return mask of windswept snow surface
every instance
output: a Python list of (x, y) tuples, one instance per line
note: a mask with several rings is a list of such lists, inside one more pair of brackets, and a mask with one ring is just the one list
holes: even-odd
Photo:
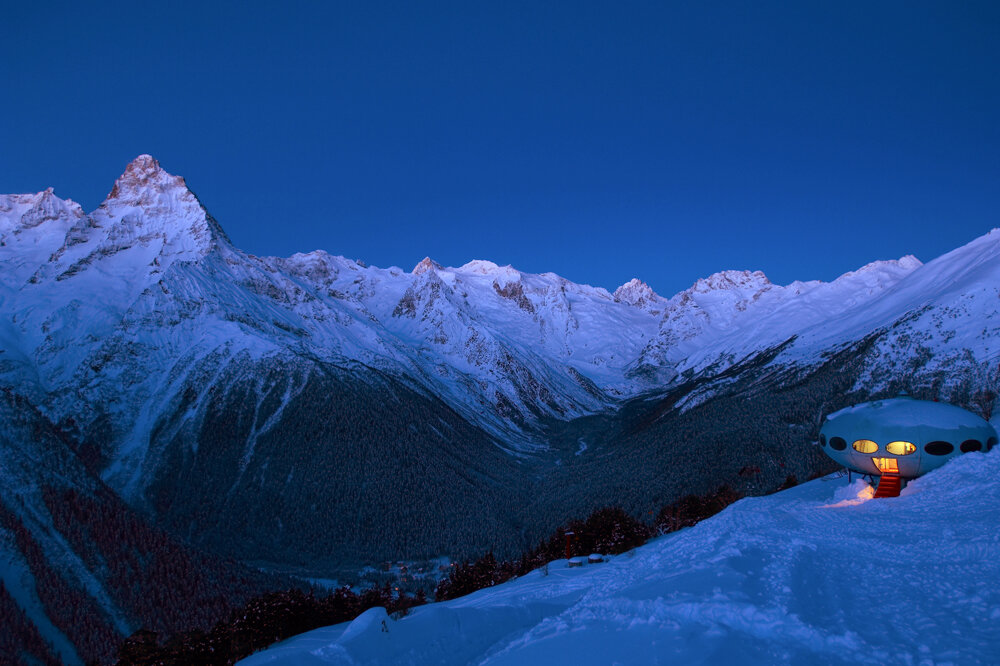
[(693, 528), (661, 538), (606, 563), (568, 569), (563, 560), (550, 565), (547, 577), (539, 570), (517, 580), (458, 599), (415, 609), (410, 616), (394, 621), (380, 609), (371, 609), (355, 621), (303, 634), (240, 662), (244, 666), (282, 666), (294, 664), (777, 664), (997, 664), (1000, 657), (1000, 449), (988, 454), (969, 453), (909, 485), (899, 498), (873, 500), (867, 484), (832, 475), (771, 496), (745, 499)]

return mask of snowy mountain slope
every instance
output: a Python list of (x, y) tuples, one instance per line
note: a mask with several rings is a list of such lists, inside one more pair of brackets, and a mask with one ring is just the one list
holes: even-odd
[(313, 282), (317, 289), (352, 301), (416, 356), (416, 364), (425, 369), (430, 382), (436, 376), (445, 378), (435, 390), (445, 392), (457, 382), (461, 385), (448, 399), (461, 407), (463, 396), (477, 396), (465, 413), (490, 409), (499, 410), (506, 421), (515, 413), (530, 418), (531, 414), (564, 418), (606, 408), (618, 394), (625, 368), (656, 327), (653, 315), (614, 301), (605, 290), (576, 285), (551, 274), (531, 275), (484, 261), (474, 261), (460, 268), (446, 269), (425, 258), (409, 275), (395, 269), (384, 270), (357, 266), (343, 259), (314, 253), (277, 261), (282, 268)]
[(1000, 521), (1000, 452), (969, 454), (912, 483), (899, 498), (873, 500), (864, 481), (848, 485), (845, 477), (826, 477), (771, 496), (745, 499), (692, 528), (659, 539), (608, 562), (568, 570), (562, 560), (517, 580), (458, 599), (417, 608), (407, 617), (392, 620), (380, 609), (370, 610), (352, 622), (301, 635), (239, 662), (245, 666), (292, 664), (652, 664), (657, 663), (842, 664), (994, 663), (1000, 650), (1000, 636), (994, 627), (1000, 616), (1000, 543), (994, 529)]
[[(0, 650), (0, 663), (40, 663), (43, 658), (67, 665), (109, 661), (120, 641), (141, 626), (173, 631), (197, 625), (204, 626), (228, 608), (225, 597), (241, 598), (285, 582), (191, 550), (144, 521), (88, 471), (66, 436), (53, 426), (23, 398), (5, 389), (0, 390), (0, 578), (5, 596), (49, 645), (47, 652), (32, 648), (31, 630), (0, 622), (0, 647), (14, 647), (13, 655)], [(40, 661), (32, 661), (20, 651), (27, 649)]]
[[(906, 368), (913, 386), (933, 388), (943, 395), (953, 395), (958, 402), (977, 402), (976, 394), (984, 391), (996, 394), (1000, 386), (1000, 240), (1000, 230), (993, 231), (927, 264), (874, 302), (866, 319), (859, 315), (844, 320), (826, 335), (843, 334), (850, 330), (862, 330), (866, 322), (890, 327), (889, 333), (881, 338), (867, 361), (858, 385), (868, 390), (877, 390), (887, 385), (900, 368)], [(818, 347), (828, 344), (820, 331), (811, 331), (815, 341), (804, 338), (803, 343)], [(979, 407), (988, 414), (992, 399)]]
[[(879, 278), (879, 285), (865, 294), (865, 305), (839, 309), (837, 305), (846, 295), (836, 293), (832, 303), (827, 294), (839, 281), (872, 272), (895, 272), (898, 267), (882, 262), (843, 277), (823, 289), (813, 290), (823, 294), (812, 317), (798, 309), (795, 329), (783, 324), (789, 311), (784, 307), (723, 339), (710, 352), (691, 355), (683, 365), (694, 368), (710, 360), (719, 368), (734, 360), (745, 351), (744, 335), (760, 341), (784, 339), (789, 342), (771, 362), (777, 367), (793, 368), (799, 377), (823, 359), (866, 338), (875, 341), (862, 360), (863, 368), (852, 390), (862, 394), (891, 393), (904, 390), (969, 406), (988, 416), (1000, 389), (1000, 250), (1000, 231), (994, 230), (964, 246), (916, 268), (913, 261), (899, 260), (909, 272), (903, 279)], [(684, 403), (687, 409), (713, 394), (710, 388)], [(737, 350), (726, 355), (725, 348)], [(726, 362), (719, 364), (720, 353)]]
[[(645, 348), (637, 362), (636, 371), (665, 365), (674, 366), (678, 372), (699, 372), (711, 367), (721, 370), (754, 351), (773, 347), (813, 326), (825, 326), (841, 314), (864, 311), (872, 300), (904, 279), (921, 264), (911, 255), (895, 261), (874, 262), (856, 271), (847, 273), (832, 282), (796, 282), (786, 286), (773, 285), (762, 272), (726, 271), (698, 281), (692, 287), (670, 299), (665, 306), (665, 314), (656, 338)], [(865, 337), (845, 326), (827, 340), (831, 346)]]

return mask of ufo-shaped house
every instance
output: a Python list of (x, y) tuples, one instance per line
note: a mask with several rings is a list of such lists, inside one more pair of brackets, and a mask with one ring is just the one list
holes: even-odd
[(987, 451), (997, 444), (997, 432), (989, 423), (977, 415), (951, 404), (924, 401), (902, 396), (897, 398), (863, 403), (840, 410), (828, 416), (821, 429), (819, 444), (830, 457), (848, 469), (879, 478), (875, 497), (896, 496), (906, 480), (913, 479), (941, 466), (955, 456), (974, 451)]

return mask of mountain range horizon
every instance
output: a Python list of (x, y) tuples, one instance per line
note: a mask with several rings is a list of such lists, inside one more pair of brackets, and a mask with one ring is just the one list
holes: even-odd
[[(125, 168), (122, 174), (116, 179), (116, 183), (122, 178), (127, 176), (131, 173), (140, 172), (147, 172), (150, 174), (161, 171), (172, 178), (178, 178), (181, 185), (185, 188), (190, 190), (184, 178), (179, 176), (170, 176), (167, 171), (163, 169), (156, 157), (147, 153), (142, 153), (132, 160)], [(443, 268), (463, 268), (471, 265), (485, 263), (498, 267), (509, 268), (515, 268), (510, 264), (500, 266), (487, 259), (470, 259), (466, 263), (459, 267), (447, 267), (440, 264), (428, 255), (414, 264), (410, 272), (416, 272), (424, 265), (434, 265)], [(721, 269), (707, 276), (695, 279), (691, 286), (693, 287), (700, 283), (711, 280), (714, 276), (741, 273), (759, 274), (767, 278), (766, 274), (761, 270), (750, 268), (731, 268), (729, 269)], [(616, 291), (637, 282), (649, 286), (647, 281), (638, 276), (636, 276), (620, 284), (615, 290), (608, 287), (596, 287), (606, 289), (612, 294)], [(869, 266), (881, 263), (883, 261), (892, 261), (894, 260), (875, 260), (856, 269), (850, 270), (840, 275), (842, 276), (864, 269)], [(894, 261), (909, 261), (915, 260), (919, 262), (920, 260), (912, 254), (907, 254)], [(116, 189), (114, 185), (105, 200), (116, 197)], [(397, 266), (392, 265), (383, 267), (387, 269), (397, 269), (404, 270), (404, 268)], [(312, 252), (328, 252), (328, 250), (321, 248), (317, 248)], [(54, 195), (53, 188), (50, 187), (40, 192), (49, 191)], [(657, 296), (662, 297), (662, 294), (657, 293), (651, 286), (650, 288)], [(68, 198), (63, 201), (76, 203), (72, 198)], [(584, 283), (578, 283), (587, 286), (597, 286)], [(822, 282), (822, 280), (812, 280), (809, 282)], [(231, 242), (227, 234), (225, 240)], [(295, 254), (312, 254), (310, 252)], [(225, 235), (225, 231), (221, 232)]]

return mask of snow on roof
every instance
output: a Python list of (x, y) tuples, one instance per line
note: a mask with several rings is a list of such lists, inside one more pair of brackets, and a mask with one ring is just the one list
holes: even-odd
[(842, 409), (828, 416), (827, 421), (848, 417), (859, 424), (866, 423), (876, 424), (882, 427), (928, 427), (942, 429), (965, 427), (983, 427), (987, 422), (978, 415), (951, 404), (919, 400), (904, 396), (897, 398), (867, 402)]

